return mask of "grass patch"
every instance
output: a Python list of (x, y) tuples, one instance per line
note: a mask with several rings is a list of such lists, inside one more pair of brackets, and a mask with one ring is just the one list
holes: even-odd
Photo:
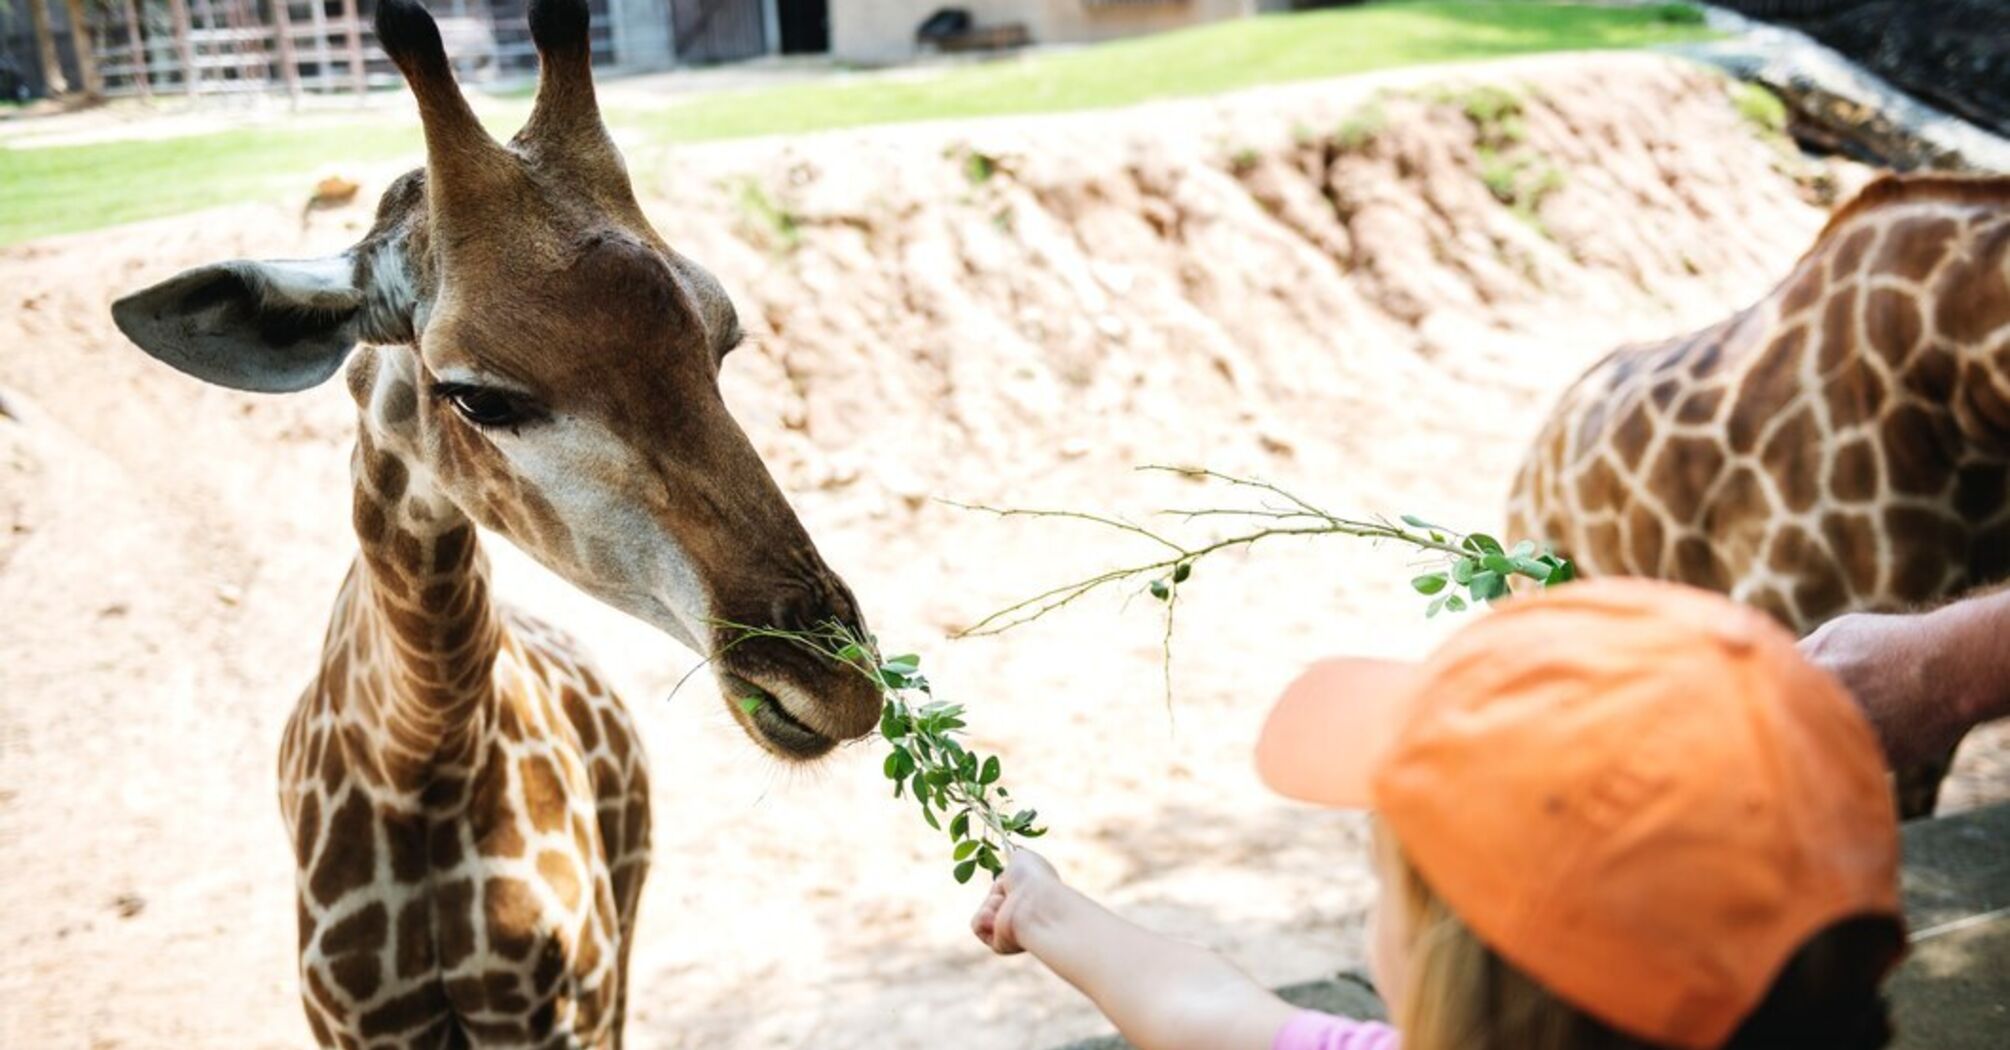
[(1416, 0), (1350, 8), (1246, 18), (1062, 53), (962, 67), (930, 76), (868, 76), (847, 82), (806, 84), (707, 95), (646, 118), (648, 129), (673, 142), (813, 131), (906, 121), (1103, 108), (1162, 98), (1202, 95), (1262, 84), (1345, 75), (1413, 65), (1556, 51), (1633, 48), (1709, 37), (1696, 9), (1679, 4), (1634, 9), (1526, 0)]
[(0, 244), (192, 211), (234, 201), (293, 196), (304, 202), (312, 189), (309, 175), (318, 167), (337, 161), (374, 162), (408, 154), (417, 159), (424, 149), (418, 128), (343, 124), (313, 129), (291, 130), (254, 129), (169, 139), (120, 141), (34, 149), (0, 149)]
[[(808, 132), (882, 123), (1108, 107), (1160, 98), (1201, 95), (1267, 83), (1335, 76), (1412, 65), (1555, 51), (1632, 48), (1710, 36), (1694, 9), (1682, 4), (1619, 8), (1538, 0), (1408, 0), (1331, 10), (1247, 18), (1076, 50), (921, 73), (910, 71), (707, 95), (662, 110), (610, 112), (609, 122), (660, 143)], [(421, 152), (417, 127), (358, 121), (284, 130), (251, 129), (164, 140), (115, 142), (25, 150), (0, 148), (0, 244), (185, 212), (235, 201), (306, 195), (308, 174), (327, 164), (376, 162)], [(513, 132), (525, 106), (506, 100), (492, 118)], [(987, 179), (988, 171), (966, 171), (973, 185)]]
[(1784, 135), (1788, 125), (1788, 109), (1780, 97), (1763, 85), (1741, 81), (1732, 88), (1732, 101), (1739, 115), (1764, 135), (1775, 137)]

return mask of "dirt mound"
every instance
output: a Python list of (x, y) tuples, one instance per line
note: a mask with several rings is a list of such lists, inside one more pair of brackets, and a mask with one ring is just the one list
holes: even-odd
[[(1720, 77), (1659, 58), (1558, 59), (1283, 89), (1104, 113), (734, 144), (630, 158), (661, 231), (733, 289), (753, 338), (726, 363), (727, 397), (885, 638), (924, 652), (940, 692), (971, 703), (980, 746), (1003, 751), (1015, 789), (1052, 819), (1049, 849), (1069, 876), (1147, 922), (1226, 947), (1268, 981), (1299, 979), (1356, 960), (1367, 881), (1354, 819), (1295, 810), (1264, 796), (1246, 763), (1262, 702), (1308, 658), (1339, 648), (1414, 653), (1444, 626), (1423, 624), (1397, 555), (1335, 544), (1275, 552), (1189, 583), (1169, 718), (1150, 612), (1100, 603), (995, 641), (949, 644), (942, 635), (1031, 590), (1128, 553), (1104, 535), (982, 519), (931, 500), (1139, 509), (1201, 499), (1185, 482), (1129, 473), (1141, 461), (1193, 461), (1274, 478), (1342, 507), (1490, 523), (1522, 446), (1557, 389), (1604, 348), (1706, 322), (1762, 293), (1810, 240), (1845, 168), (1810, 168), (1740, 120)], [(340, 249), (366, 225), (364, 207), (313, 214), (256, 205), (0, 251), (0, 367), (10, 411), (0, 424), (0, 879), (0, 1046), (267, 1047), (307, 1042), (294, 995), (290, 866), (272, 795), (278, 730), (318, 647), (328, 603), (347, 564), (349, 404), (337, 384), (294, 398), (258, 398), (197, 386), (123, 344), (105, 312), (115, 293), (223, 255), (298, 256)], [(632, 1046), (935, 1046), (949, 1024), (968, 1048), (1050, 1045), (1101, 1026), (1057, 981), (980, 955), (962, 930), (974, 896), (947, 879), (946, 846), (883, 794), (870, 747), (805, 774), (780, 774), (745, 743), (704, 687), (666, 698), (691, 657), (493, 544), (500, 592), (586, 638), (638, 711), (656, 768), (659, 853), (636, 945)], [(1951, 805), (2005, 793), (2000, 740), (1980, 739), (1949, 787)]]

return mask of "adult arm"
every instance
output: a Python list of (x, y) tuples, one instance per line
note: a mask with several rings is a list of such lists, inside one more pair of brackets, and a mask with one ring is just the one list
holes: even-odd
[(1969, 729), (1982, 722), (2010, 716), (2010, 586), (1974, 595), (1922, 614), (1850, 614), (1830, 622), (1801, 642), (1803, 654), (1838, 678), (1867, 712), (1895, 769), (1945, 756)]

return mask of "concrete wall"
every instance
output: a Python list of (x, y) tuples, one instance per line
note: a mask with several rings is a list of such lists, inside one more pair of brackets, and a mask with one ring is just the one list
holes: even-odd
[(1258, 9), (1259, 0), (1138, 0), (1090, 5), (1080, 0), (830, 0), (832, 56), (845, 61), (880, 63), (907, 60), (916, 55), (912, 32), (934, 9), (958, 5), (971, 11), (980, 26), (1016, 22), (1027, 24), (1035, 44), (1082, 43), (1164, 30), (1245, 15)]

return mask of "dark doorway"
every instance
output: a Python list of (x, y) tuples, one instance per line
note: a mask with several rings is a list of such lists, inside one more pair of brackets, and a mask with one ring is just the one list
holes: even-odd
[(691, 63), (719, 62), (746, 59), (762, 54), (766, 49), (761, 0), (671, 0), (676, 55), (680, 61)]
[(780, 26), (780, 51), (785, 54), (818, 53), (828, 52), (830, 48), (828, 0), (777, 0)]

